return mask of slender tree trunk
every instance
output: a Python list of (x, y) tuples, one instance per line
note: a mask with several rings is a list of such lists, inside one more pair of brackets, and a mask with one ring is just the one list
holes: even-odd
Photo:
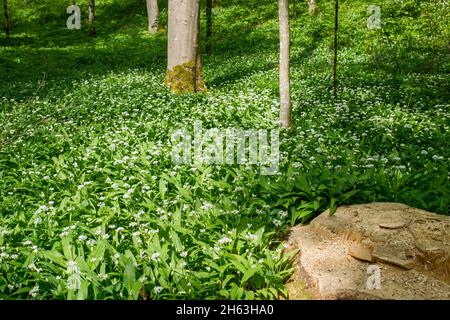
[(339, 14), (339, 1), (335, 0), (335, 18), (334, 39), (334, 49), (333, 70), (333, 94), (336, 99), (337, 96), (337, 69), (338, 49), (338, 40)]
[(212, 50), (212, 16), (213, 0), (206, 0), (206, 50), (207, 54), (211, 54)]
[(317, 7), (316, 0), (308, 0), (308, 6), (310, 15), (311, 14), (315, 14), (317, 11)]
[(95, 0), (89, 0), (89, 17), (88, 21), (89, 27), (89, 35), (94, 36), (96, 35), (95, 20)]
[(152, 34), (156, 33), (162, 29), (161, 25), (160, 24), (160, 13), (159, 9), (158, 2), (157, 0), (146, 0), (147, 5), (148, 23), (148, 31), (151, 35)]
[(290, 38), (289, 15), (289, 7), (288, 0), (279, 0), (279, 12), (280, 34), (280, 73), (279, 77), (280, 87), (280, 124), (282, 128), (289, 128), (291, 125), (291, 110), (290, 87)]
[(297, 20), (298, 18), (299, 11), (301, 11), (297, 6), (299, 1), (303, 1), (301, 0), (293, 0), (293, 6), (294, 16), (294, 20)]
[(198, 92), (207, 90), (206, 89), (203, 79), (203, 71), (200, 53), (200, 33), (201, 27), (200, 20), (201, 14), (200, 10), (201, 6), (200, 4), (200, 0), (198, 0), (198, 9), (197, 28), (195, 44), (196, 52), (195, 75), (194, 88), (194, 92)]
[(198, 92), (206, 90), (202, 76), (202, 68), (200, 58), (199, 41), (200, 19), (200, 0), (169, 0), (168, 48), (168, 62), (165, 83), (173, 93), (179, 93)]
[(3, 7), (5, 23), (5, 34), (8, 35), (10, 34), (11, 28), (10, 21), (9, 17), (8, 8), (7, 0), (3, 0)]

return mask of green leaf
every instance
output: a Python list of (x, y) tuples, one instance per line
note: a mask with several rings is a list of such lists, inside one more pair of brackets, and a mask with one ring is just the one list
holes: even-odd
[(136, 272), (135, 263), (134, 265), (133, 259), (128, 259), (128, 262), (126, 263), (124, 271), (123, 276), (124, 287), (128, 290), (128, 294), (132, 297), (136, 296), (136, 292), (134, 292), (136, 283)]
[(335, 213), (337, 209), (336, 204), (336, 200), (338, 199), (334, 198), (331, 198), (330, 204), (329, 213), (330, 216), (334, 214)]
[(103, 259), (106, 248), (105, 242), (103, 241), (98, 241), (97, 245), (93, 249), (88, 257), (88, 261), (87, 262), (90, 269), (92, 270), (96, 269), (102, 260)]
[(167, 191), (167, 182), (163, 179), (161, 178), (159, 181), (159, 188), (160, 194), (162, 199), (165, 199), (165, 195)]
[(177, 252), (182, 252), (184, 249), (184, 247), (181, 242), (177, 234), (174, 230), (170, 230), (170, 234), (171, 236), (172, 242)]
[(69, 261), (70, 261), (74, 260), (71, 248), (71, 243), (70, 245), (71, 239), (67, 236), (63, 236), (61, 242), (63, 251), (65, 258)]
[(56, 251), (41, 251), (40, 254), (44, 257), (57, 264), (63, 268), (65, 268), (67, 267), (67, 263), (62, 254)]
[(258, 272), (259, 272), (260, 268), (261, 268), (259, 264), (258, 266), (257, 266), (253, 268), (248, 269), (244, 274), (241, 280), (241, 285), (245, 284), (250, 278)]

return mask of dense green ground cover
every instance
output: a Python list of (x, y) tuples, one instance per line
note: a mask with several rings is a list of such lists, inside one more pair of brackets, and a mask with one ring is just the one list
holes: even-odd
[[(396, 201), (443, 214), (449, 213), (450, 118), (449, 5), (447, 1), (381, 1), (383, 30), (368, 30), (365, 26), (369, 1), (341, 1), (339, 96), (335, 101), (331, 94), (332, 32), (333, 20), (332, 2), (320, 0), (321, 14), (311, 18), (303, 2), (292, 4), (292, 77), (294, 112), (294, 129), (281, 133), (281, 172), (275, 176), (260, 176), (258, 166), (174, 166), (171, 157), (170, 135), (177, 128), (192, 130), (193, 121), (202, 120), (204, 128), (276, 128), (278, 123), (278, 34), (276, 1), (220, 1), (214, 11), (214, 54), (202, 57), (208, 94), (175, 96), (162, 85), (165, 71), (166, 35), (147, 36), (144, 1), (98, 1), (97, 39), (86, 36), (86, 22), (80, 32), (65, 29), (66, 1), (44, 1), (26, 6), (32, 1), (12, 1), (13, 35), (0, 37), (0, 298), (73, 299), (137, 299), (143, 286), (150, 299), (185, 298), (273, 298), (286, 295), (284, 284), (291, 271), (288, 256), (282, 254), (284, 235), (291, 224), (308, 221), (325, 209), (336, 205), (377, 201)], [(167, 21), (166, 4), (162, 4), (162, 21)]]

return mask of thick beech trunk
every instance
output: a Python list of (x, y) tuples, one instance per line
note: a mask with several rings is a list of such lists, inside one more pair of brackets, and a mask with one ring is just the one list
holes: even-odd
[(169, 0), (168, 46), (168, 59), (167, 72), (165, 82), (172, 92), (177, 93), (199, 92), (206, 90), (202, 77), (202, 68), (200, 59), (199, 44), (199, 36), (200, 22), (199, 18), (200, 10), (200, 0)]

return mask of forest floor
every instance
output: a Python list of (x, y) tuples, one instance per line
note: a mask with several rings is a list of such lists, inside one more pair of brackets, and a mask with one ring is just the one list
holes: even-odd
[[(399, 202), (441, 214), (448, 214), (450, 195), (450, 106), (448, 2), (435, 7), (432, 1), (421, 1), (410, 7), (391, 1), (384, 1), (382, 30), (367, 30), (367, 1), (355, 1), (342, 3), (338, 76), (338, 98), (334, 99), (331, 91), (333, 10), (325, 4), (317, 16), (309, 16), (304, 6), (291, 6), (293, 129), (280, 133), (280, 166), (278, 175), (262, 176), (257, 166), (231, 165), (174, 165), (171, 156), (171, 134), (180, 127), (192, 133), (194, 122), (200, 120), (204, 128), (276, 129), (278, 125), (278, 34), (277, 7), (275, 1), (246, 1), (245, 5), (233, 0), (218, 4), (214, 11), (213, 54), (202, 56), (208, 94), (171, 95), (163, 85), (166, 61), (166, 34), (146, 35), (145, 5), (136, 6), (133, 1), (104, 1), (98, 5), (97, 38), (87, 37), (85, 24), (80, 32), (66, 30), (65, 2), (57, 2), (49, 9), (18, 9), (11, 37), (0, 36), (0, 298), (55, 298), (136, 299), (140, 295), (155, 299), (185, 298), (266, 299), (286, 295), (285, 281), (292, 272), (290, 257), (282, 254), (287, 227), (309, 221), (326, 209), (340, 205), (378, 201)], [(166, 26), (167, 10), (162, 5), (162, 19)]]

